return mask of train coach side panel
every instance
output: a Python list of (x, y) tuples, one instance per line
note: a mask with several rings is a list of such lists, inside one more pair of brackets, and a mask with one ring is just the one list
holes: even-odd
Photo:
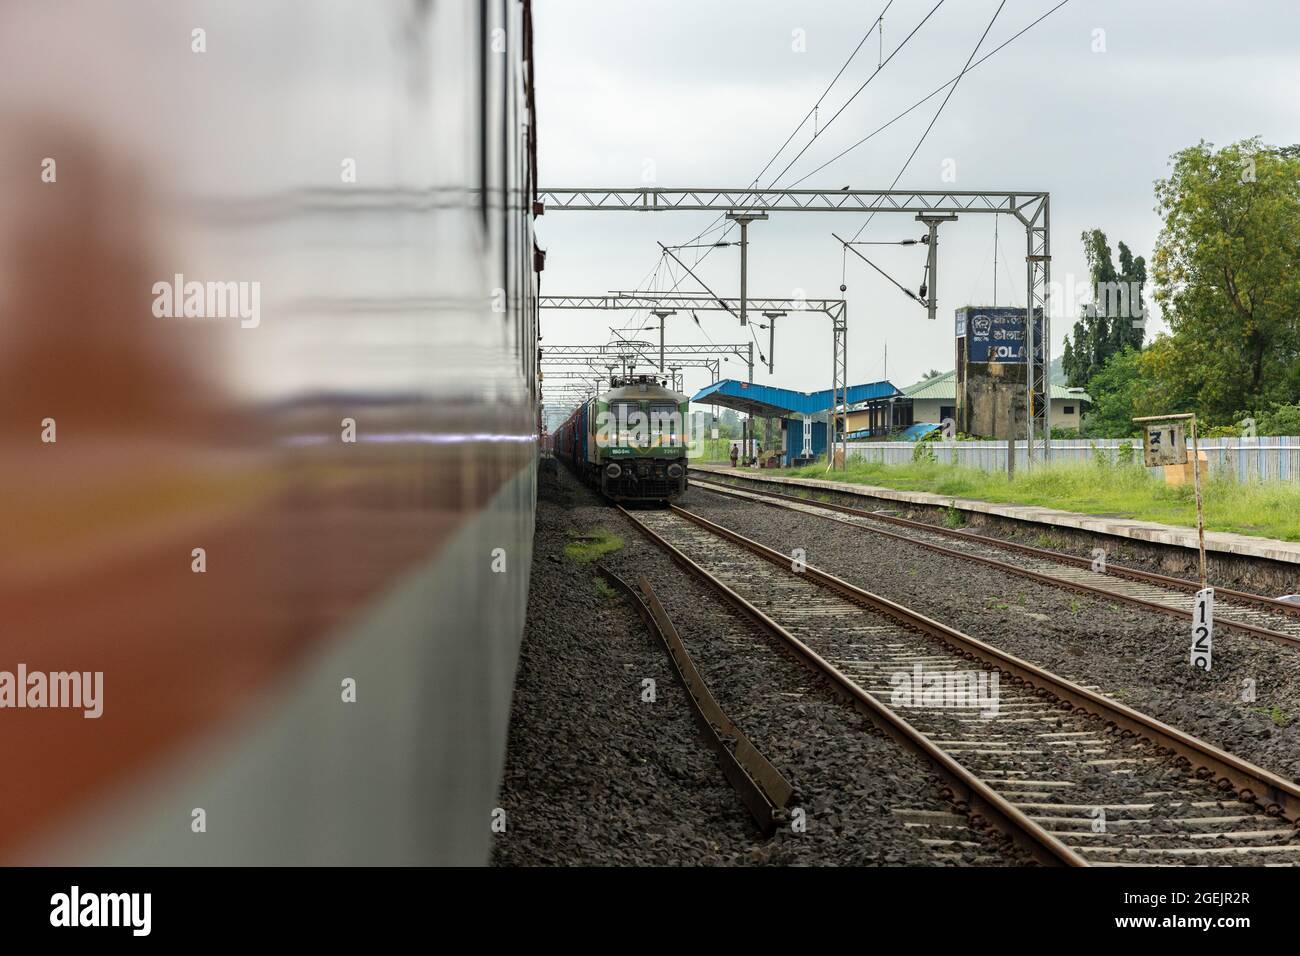
[(537, 330), (531, 213), (535, 173), (524, 2), (275, 2), (69, 1), (0, 4), (0, 272), (0, 607), (0, 669), (101, 674), (101, 715), (54, 709), (6, 710), (0, 721), (0, 860), (42, 863), (486, 863), (528, 585), (536, 489)]

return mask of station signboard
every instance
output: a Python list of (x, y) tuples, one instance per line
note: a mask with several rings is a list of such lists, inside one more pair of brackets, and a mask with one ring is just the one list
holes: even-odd
[[(1024, 364), (1026, 360), (1025, 310), (1017, 308), (962, 308), (956, 312), (956, 336), (967, 340), (966, 357), (970, 363), (1005, 364)], [(1035, 355), (1041, 358), (1042, 328), (1041, 313), (1035, 316)]]
[(1147, 467), (1186, 464), (1188, 460), (1184, 425), (1180, 422), (1167, 422), (1146, 425), (1144, 435), (1144, 462)]

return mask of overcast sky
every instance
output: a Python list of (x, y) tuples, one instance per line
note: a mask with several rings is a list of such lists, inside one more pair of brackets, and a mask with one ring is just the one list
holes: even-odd
[[(1170, 154), (1204, 139), (1219, 145), (1257, 134), (1275, 145), (1300, 141), (1300, 4), (1293, 0), (1073, 0), (963, 78), (900, 180), (898, 188), (1026, 189), (1051, 191), (1053, 281), (1087, 281), (1079, 233), (1095, 227), (1149, 259), (1160, 228), (1151, 184), (1167, 173)], [(640, 186), (649, 174), (659, 186), (747, 186), (814, 104), (889, 0), (536, 0), (534, 7), (540, 178), (542, 186)], [(1025, 304), (1024, 231), (1008, 217), (970, 216), (941, 228), (939, 316), (935, 322), (859, 259), (847, 262), (850, 384), (883, 378), (888, 341), (888, 378), (900, 387), (916, 381), (927, 368), (952, 369), (954, 308), (993, 302), (994, 217), (1001, 219), (997, 304)], [(686, 243), (713, 221), (714, 213), (550, 213), (538, 221), (539, 240), (548, 253), (543, 293), (577, 294), (671, 285), (655, 242)], [(1000, 0), (947, 0), (775, 185), (787, 187), (961, 71)], [(843, 255), (831, 232), (857, 232), (865, 215), (780, 213), (750, 227), (750, 295), (839, 297)], [(944, 99), (941, 93), (883, 132), (799, 185), (887, 189)], [(775, 375), (756, 370), (757, 382), (805, 390), (830, 386), (830, 323), (810, 314), (778, 321)], [(542, 316), (543, 345), (606, 342), (609, 325), (647, 324), (634, 313), (546, 313)], [(881, 38), (873, 32), (817, 111), (821, 128), (878, 66)], [(669, 342), (744, 342), (750, 336), (725, 312), (700, 313), (704, 333), (686, 315), (669, 319)], [(1057, 0), (1006, 0), (977, 58), (1056, 5)], [(883, 56), (887, 58), (937, 0), (896, 0), (884, 18)], [(909, 288), (920, 284), (923, 248), (873, 246), (863, 250)], [(735, 247), (715, 249), (696, 271), (720, 295), (739, 293), (739, 252)], [(922, 227), (906, 214), (878, 215), (860, 239), (891, 240), (920, 236)], [(762, 178), (764, 187), (813, 136), (810, 120)], [(1052, 355), (1057, 357), (1074, 315), (1052, 323)], [(695, 369), (686, 380), (690, 393), (707, 383), (707, 374)], [(733, 362), (723, 376), (744, 377)], [(957, 178), (944, 182), (945, 160)], [(680, 290), (698, 291), (688, 276)]]

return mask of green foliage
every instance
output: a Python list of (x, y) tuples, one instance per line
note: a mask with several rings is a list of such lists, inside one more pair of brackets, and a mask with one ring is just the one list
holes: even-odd
[(943, 522), (944, 526), (950, 529), (959, 528), (965, 524), (965, 519), (963, 515), (956, 507), (955, 502), (951, 502), (945, 512)]
[[(1105, 315), (1083, 316), (1066, 342), (1062, 365), (1070, 385), (1085, 384), (1094, 402), (1083, 423), (1083, 433), (1092, 437), (1124, 437), (1137, 434), (1130, 418), (1142, 415), (1197, 411), (1205, 437), (1241, 435), (1245, 418), (1254, 418), (1258, 435), (1300, 434), (1300, 147), (1271, 147), (1256, 137), (1218, 149), (1204, 142), (1174, 154), (1170, 176), (1156, 183), (1155, 193), (1163, 224), (1151, 265), (1155, 296), (1171, 329), (1142, 349), (1140, 334), (1124, 342), (1125, 329)], [(1093, 282), (1145, 279), (1145, 264), (1120, 244), (1120, 268), (1114, 269), (1104, 234), (1095, 229), (1083, 236)]]
[(1278, 728), (1285, 728), (1293, 722), (1294, 717), (1276, 704), (1270, 708), (1253, 708), (1254, 712), (1268, 717)]
[(611, 552), (622, 548), (624, 543), (620, 537), (602, 527), (591, 533), (583, 534), (572, 530), (567, 533), (573, 540), (565, 546), (565, 554), (570, 558), (581, 563), (590, 563)]
[(1277, 404), (1295, 403), (1300, 397), (1300, 149), (1267, 147), (1257, 136), (1216, 150), (1204, 142), (1174, 154), (1170, 176), (1156, 183), (1156, 198), (1164, 223), (1153, 259), (1154, 290), (1173, 333), (1156, 341), (1169, 343), (1160, 353), (1144, 357), (1144, 369), (1152, 378), (1155, 400), (1168, 412), (1196, 409), (1209, 424), (1229, 424), (1242, 408), (1258, 412)]
[(1084, 415), (1083, 432), (1090, 437), (1103, 438), (1131, 437), (1139, 431), (1131, 419), (1146, 413), (1149, 389), (1142, 376), (1142, 353), (1134, 349), (1125, 349), (1111, 356), (1100, 371), (1088, 382), (1087, 389), (1093, 400), (1092, 406)]
[(1092, 453), (1091, 459), (1094, 467), (1102, 469), (1131, 469), (1141, 465), (1138, 455), (1140, 445), (1136, 441), (1121, 442), (1115, 449), (1105, 448), (1090, 442)]
[(929, 443), (925, 441), (918, 441), (913, 449), (912, 460), (915, 463), (937, 463), (937, 458), (933, 449)]
[(1144, 329), (1134, 326), (1133, 317), (1140, 311), (1147, 275), (1145, 259), (1134, 256), (1123, 242), (1118, 243), (1120, 267), (1116, 270), (1105, 234), (1099, 228), (1081, 234), (1095, 300), (1085, 307), (1073, 330), (1073, 337), (1067, 336), (1061, 366), (1070, 387), (1082, 387), (1100, 372), (1111, 356), (1125, 349), (1141, 349)]
[(1292, 436), (1300, 436), (1300, 403), (1284, 404), (1279, 403), (1273, 405), (1269, 411), (1261, 414), (1257, 419), (1256, 428), (1257, 434), (1275, 436), (1281, 435)]
[(618, 593), (607, 581), (600, 577), (594, 578), (597, 595), (601, 598), (607, 600), (618, 597)]
[(1238, 425), (1218, 425), (1203, 429), (1198, 429), (1198, 434), (1200, 438), (1231, 438), (1240, 437), (1242, 433), (1242, 428)]

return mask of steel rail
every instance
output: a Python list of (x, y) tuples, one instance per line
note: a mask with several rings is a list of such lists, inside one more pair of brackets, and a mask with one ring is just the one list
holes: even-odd
[(715, 751), (724, 776), (736, 791), (764, 834), (769, 836), (788, 816), (786, 809), (793, 794), (793, 787), (727, 716), (709, 690), (694, 664), (676, 628), (646, 577), (641, 575), (638, 581), (643, 597), (619, 576), (601, 564), (596, 569), (607, 581), (631, 600), (649, 631), (658, 638), (692, 706), (692, 712), (709, 746)]
[[(925, 757), (947, 782), (953, 802), (968, 809), (974, 824), (985, 821), (997, 827), (1041, 862), (1054, 865), (1087, 866), (1089, 862), (1048, 832), (900, 716), (881, 703), (809, 646), (638, 519), (624, 507), (616, 506), (638, 531), (667, 554), (673, 561), (720, 594), (729, 603), (760, 628), (783, 641), (806, 666), (829, 679), (833, 687), (891, 738)], [(674, 506), (672, 510), (685, 516), (689, 514)]]
[(875, 611), (948, 644), (969, 659), (977, 659), (1008, 674), (1015, 681), (1052, 695), (1071, 706), (1075, 712), (1104, 721), (1110, 726), (1142, 738), (1160, 748), (1187, 759), (1195, 769), (1213, 774), (1220, 789), (1233, 789), (1241, 800), (1257, 804), (1265, 813), (1281, 816), (1294, 825), (1300, 824), (1300, 786), (1280, 776), (1184, 732), (912, 610), (807, 564), (800, 573), (792, 570), (790, 557), (673, 504), (672, 512), (793, 574), (837, 592), (850, 601)]
[[(821, 502), (769, 490), (745, 487), (741, 489), (754, 493), (857, 515), (884, 522), (929, 531), (945, 536), (1007, 549), (1084, 568), (1091, 568), (1092, 562), (1087, 558), (976, 533), (927, 524), (923, 522), (845, 505)], [(1108, 564), (1106, 573), (1139, 581), (1177, 588), (1193, 594), (1200, 589), (1199, 582), (1120, 565)], [(1291, 616), (1300, 617), (1300, 605), (1259, 594), (1215, 586), (1216, 594), (1243, 603), (1250, 603)], [(726, 483), (705, 479), (694, 479), (700, 483), (723, 487)], [(739, 480), (759, 481), (763, 479), (743, 478)], [(842, 493), (835, 489), (829, 489), (835, 493)]]
[[(895, 516), (883, 515), (854, 507), (824, 502), (776, 492), (692, 478), (690, 484), (716, 493), (741, 498), (738, 492), (776, 500), (759, 502), (775, 507), (788, 507), (784, 502), (820, 508), (972, 542), (996, 548), (1005, 548), (1046, 560), (1083, 568), (1091, 568), (1091, 561), (1063, 553), (967, 532), (961, 532)], [(1056, 587), (1127, 603), (1165, 614), (1190, 619), (1192, 612), (1101, 587), (1064, 579), (985, 556), (964, 552), (878, 528), (869, 528), (827, 515), (813, 515), (841, 523), (867, 533), (873, 533), (919, 546), (943, 555), (972, 561)], [(1191, 594), (1200, 589), (1198, 583), (1139, 570), (1108, 565), (1105, 573), (1117, 577), (1174, 588)], [(1216, 612), (1216, 624), (1293, 647), (1300, 647), (1300, 637), (1230, 618), (1221, 611)], [(1216, 596), (1259, 606), (1293, 616), (1300, 615), (1300, 607), (1260, 595), (1215, 587)]]

